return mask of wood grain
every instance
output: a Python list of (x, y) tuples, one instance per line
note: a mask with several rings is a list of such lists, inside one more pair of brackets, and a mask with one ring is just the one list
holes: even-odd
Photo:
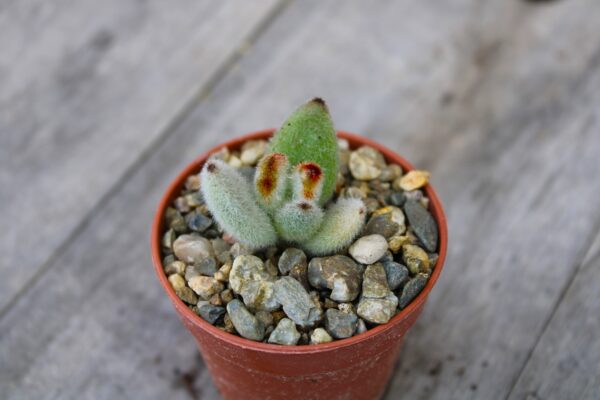
[(5, 227), (0, 244), (0, 311), (37, 275), (86, 222), (86, 216), (103, 202), (117, 182), (159, 142), (163, 133), (183, 109), (198, 101), (224, 64), (244, 46), (247, 38), (277, 4), (277, 0), (266, 0), (253, 4), (243, 1), (223, 2), (178, 0), (173, 2), (128, 0), (39, 2), (27, 0), (3, 4), (0, 14), (0, 88), (0, 205), (0, 217)]
[(597, 231), (600, 212), (593, 204), (600, 194), (598, 150), (600, 143), (598, 112), (600, 77), (599, 27), (592, 17), (600, 5), (574, 0), (539, 6), (519, 3), (473, 2), (318, 2), (296, 2), (283, 12), (200, 106), (188, 113), (91, 218), (84, 228), (0, 320), (0, 398), (189, 398), (218, 399), (198, 356), (192, 339), (180, 324), (152, 273), (147, 239), (154, 207), (170, 179), (203, 149), (246, 131), (277, 125), (294, 106), (317, 94), (328, 100), (338, 127), (373, 137), (433, 173), (433, 181), (445, 205), (450, 225), (450, 251), (446, 269), (415, 329), (408, 335), (402, 357), (386, 398), (437, 399), (500, 398), (507, 397)]
[(598, 338), (600, 327), (600, 235), (597, 235), (594, 244), (588, 252), (575, 278), (568, 288), (561, 303), (540, 340), (509, 398), (514, 399), (552, 399), (597, 399), (600, 392), (600, 342)]

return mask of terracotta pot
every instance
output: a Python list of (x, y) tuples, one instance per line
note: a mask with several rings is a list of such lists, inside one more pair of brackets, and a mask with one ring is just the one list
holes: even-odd
[[(188, 175), (198, 173), (209, 155), (224, 146), (234, 149), (250, 139), (266, 139), (272, 135), (273, 130), (265, 130), (234, 139), (212, 149), (195, 160), (172, 182), (162, 199), (154, 217), (151, 241), (153, 264), (160, 283), (171, 300), (182, 321), (195, 338), (205, 362), (220, 393), (227, 399), (350, 399), (354, 400), (378, 398), (382, 396), (400, 351), (403, 339), (409, 328), (414, 324), (441, 272), (446, 254), (447, 244), (447, 231), (446, 220), (439, 200), (430, 184), (424, 189), (430, 200), (430, 210), (437, 222), (439, 229), (439, 259), (431, 277), (422, 292), (404, 309), (389, 322), (350, 338), (319, 345), (283, 346), (254, 342), (222, 331), (206, 322), (189, 309), (175, 294), (163, 271), (160, 246), (165, 211), (180, 191)], [(387, 161), (399, 164), (405, 171), (414, 169), (406, 160), (382, 146), (363, 137), (339, 131), (338, 136), (349, 141), (352, 149), (366, 144), (377, 149), (386, 157)]]

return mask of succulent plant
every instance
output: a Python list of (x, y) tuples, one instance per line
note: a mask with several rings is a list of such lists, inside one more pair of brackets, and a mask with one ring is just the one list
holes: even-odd
[(302, 106), (287, 119), (271, 140), (269, 152), (258, 163), (253, 183), (245, 179), (237, 169), (218, 159), (210, 159), (204, 166), (201, 173), (201, 189), (207, 206), (215, 219), (223, 229), (241, 243), (255, 249), (271, 246), (282, 240), (295, 243), (313, 255), (325, 255), (342, 249), (349, 245), (364, 225), (365, 207), (361, 199), (339, 198), (336, 203), (328, 204), (334, 193), (339, 166), (337, 140), (332, 122), (325, 101), (315, 98)]

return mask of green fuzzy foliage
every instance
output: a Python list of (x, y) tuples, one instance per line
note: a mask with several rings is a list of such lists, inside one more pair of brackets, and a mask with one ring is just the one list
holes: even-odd
[(316, 204), (304, 201), (298, 202), (289, 202), (277, 211), (275, 215), (275, 226), (278, 233), (284, 240), (294, 242), (303, 242), (309, 240), (319, 229), (323, 220), (323, 210)]
[(288, 180), (289, 176), (289, 163), (285, 154), (275, 153), (264, 156), (259, 162), (256, 169), (254, 184), (255, 194), (258, 202), (267, 212), (272, 213), (282, 206), (286, 199), (289, 184)]
[(271, 151), (285, 154), (288, 158), (290, 165), (295, 165), (305, 162), (314, 162), (322, 168), (324, 176), (324, 181), (322, 191), (317, 204), (324, 205), (331, 197), (335, 188), (339, 165), (337, 140), (335, 130), (325, 102), (319, 98), (315, 98), (302, 106), (289, 117), (271, 140)]
[(210, 159), (204, 166), (201, 172), (201, 190), (207, 205), (213, 217), (222, 228), (241, 243), (256, 249), (271, 246), (277, 242), (277, 234), (268, 215), (257, 203), (250, 183), (233, 167), (218, 159)]
[(364, 204), (361, 199), (351, 198), (340, 198), (336, 203), (332, 205), (326, 210), (324, 219), (320, 229), (311, 239), (302, 245), (307, 252), (313, 255), (328, 255), (343, 249), (350, 245), (353, 240), (362, 229), (364, 225), (366, 212)]

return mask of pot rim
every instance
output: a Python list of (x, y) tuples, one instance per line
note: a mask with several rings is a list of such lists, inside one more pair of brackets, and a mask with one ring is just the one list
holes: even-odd
[[(204, 163), (210, 155), (224, 147), (235, 148), (250, 140), (261, 139), (268, 139), (277, 129), (265, 129), (237, 137), (212, 148), (198, 157), (184, 169), (178, 175), (169, 185), (161, 199), (153, 220), (151, 235), (151, 246), (152, 260), (155, 272), (161, 285), (173, 303), (184, 323), (195, 325), (218, 339), (240, 348), (274, 354), (309, 354), (330, 351), (354, 345), (381, 335), (404, 321), (425, 302), (428, 295), (440, 276), (446, 256), (448, 236), (446, 219), (441, 203), (430, 183), (423, 187), (430, 201), (430, 211), (438, 224), (439, 238), (439, 250), (437, 263), (425, 287), (410, 304), (398, 313), (388, 322), (346, 339), (335, 340), (329, 343), (314, 345), (306, 345), (284, 346), (254, 341), (222, 331), (204, 320), (196, 314), (176, 295), (167, 278), (162, 266), (161, 247), (164, 216), (166, 210), (172, 202), (190, 174), (198, 173)], [(388, 162), (393, 162), (399, 164), (405, 172), (415, 169), (412, 165), (402, 157), (380, 144), (362, 136), (343, 131), (337, 131), (337, 136), (359, 145), (369, 145), (382, 153)]]

